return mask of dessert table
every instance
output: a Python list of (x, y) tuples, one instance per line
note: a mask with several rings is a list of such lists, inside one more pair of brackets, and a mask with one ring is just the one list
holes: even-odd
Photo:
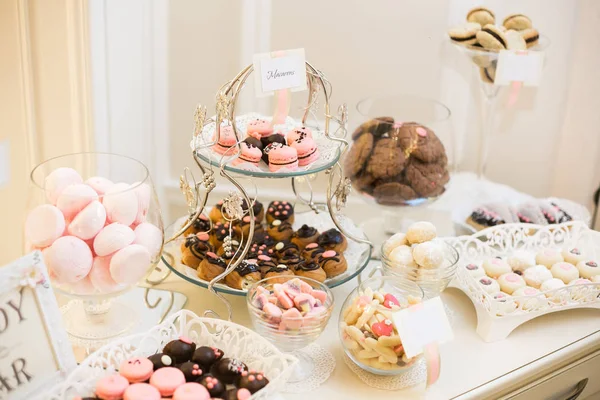
[[(464, 399), (507, 398), (545, 398), (551, 394), (565, 393), (559, 398), (565, 398), (575, 390), (580, 379), (576, 376), (566, 375), (579, 360), (594, 362), (595, 368), (586, 362), (584, 369), (588, 374), (594, 374), (582, 394), (581, 399), (600, 390), (600, 355), (600, 335), (600, 316), (597, 310), (575, 310), (545, 315), (519, 327), (505, 340), (486, 344), (476, 333), (476, 318), (475, 309), (466, 295), (456, 289), (448, 288), (442, 295), (455, 336), (453, 341), (441, 346), (441, 373), (439, 381), (425, 391), (424, 385), (394, 392), (388, 392), (372, 388), (365, 384), (346, 366), (337, 328), (339, 314), (343, 301), (357, 284), (356, 279), (332, 290), (337, 303), (330, 322), (317, 343), (331, 352), (336, 360), (336, 368), (328, 380), (314, 392), (296, 394), (284, 393), (281, 398), (290, 400), (311, 398), (320, 399), (330, 398), (363, 399), (393, 393), (395, 399)], [(208, 308), (225, 314), (225, 309), (218, 299), (206, 291), (186, 282), (173, 275), (155, 288), (181, 292), (189, 298), (185, 308), (200, 315)], [(244, 297), (226, 295), (234, 307), (234, 322), (247, 326), (251, 325)], [(522, 397), (516, 393), (523, 388), (529, 389), (529, 385), (538, 392), (528, 392)], [(365, 276), (377, 262), (373, 260), (365, 271)]]

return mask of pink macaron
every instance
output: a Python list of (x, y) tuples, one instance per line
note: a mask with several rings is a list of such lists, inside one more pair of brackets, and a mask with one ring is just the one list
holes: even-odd
[(47, 199), (55, 206), (59, 196), (66, 187), (75, 184), (79, 184), (83, 182), (83, 180), (77, 171), (71, 168), (62, 167), (54, 170), (46, 176), (44, 184)]
[(46, 260), (49, 264), (53, 272), (61, 282), (70, 283), (74, 283), (86, 277), (91, 270), (93, 259), (92, 252), (86, 243), (82, 240), (73, 236), (63, 236), (54, 241), (50, 249), (50, 254)]
[[(230, 149), (237, 144), (237, 140), (232, 126), (227, 125), (225, 126), (221, 126), (218, 142), (213, 146), (213, 150), (220, 154), (234, 155), (234, 149)], [(215, 133), (215, 140), (216, 138), (216, 131)]]
[(258, 165), (261, 160), (262, 155), (262, 151), (257, 147), (251, 144), (246, 143), (245, 141), (240, 144), (241, 149), (241, 153), (238, 159), (235, 160), (234, 164), (236, 165), (240, 164), (244, 162), (250, 163), (254, 165)]
[(88, 276), (92, 285), (98, 292), (106, 294), (107, 293), (113, 293), (124, 289), (126, 286), (115, 282), (110, 273), (110, 261), (113, 256), (96, 256), (93, 261), (92, 267)]
[(97, 235), (94, 240), (93, 245), (95, 253), (99, 256), (106, 256), (115, 252), (131, 244), (135, 239), (135, 234), (133, 230), (127, 226), (119, 223), (113, 223), (104, 227)]
[(207, 389), (202, 385), (196, 382), (189, 382), (191, 383), (186, 383), (178, 387), (173, 394), (173, 400), (210, 400), (211, 397)]
[(149, 210), (152, 189), (147, 183), (136, 182), (131, 185), (137, 197), (138, 201), (138, 209), (135, 220), (134, 219), (134, 224), (139, 224), (146, 221), (146, 217)]
[(298, 138), (293, 141), (290, 146), (296, 149), (298, 156), (298, 166), (304, 166), (310, 164), (318, 159), (319, 155), (319, 151), (317, 146), (315, 142), (311, 137), (305, 136), (305, 134), (301, 134)]
[(105, 400), (118, 400), (123, 398), (124, 393), (128, 387), (129, 383), (126, 378), (118, 374), (114, 374), (109, 376), (102, 378), (96, 383), (96, 394), (100, 399)]
[(303, 127), (296, 128), (288, 132), (286, 135), (287, 144), (291, 146), (292, 142), (301, 137), (307, 137), (312, 138), (313, 136), (312, 130), (310, 128), (302, 126)]
[(85, 184), (72, 184), (74, 185), (67, 186), (61, 193), (57, 200), (57, 206), (63, 213), (66, 219), (71, 219), (91, 202), (98, 199), (98, 195), (94, 189)]
[(158, 255), (163, 244), (163, 233), (161, 229), (150, 223), (142, 223), (136, 227), (134, 231), (135, 235), (134, 243), (139, 244), (145, 247), (148, 251), (151, 257), (154, 258)]
[(268, 152), (269, 164), (269, 168), (271, 172), (275, 172), (283, 168), (287, 169), (292, 171), (297, 169), (298, 165), (298, 154), (295, 148), (287, 146), (281, 146), (283, 147), (274, 148)]
[(161, 395), (158, 389), (151, 385), (146, 383), (135, 383), (128, 386), (123, 395), (123, 400), (161, 400)]
[(129, 185), (125, 183), (118, 183), (109, 188), (103, 198), (103, 203), (106, 209), (108, 222), (117, 222), (128, 226), (134, 223), (138, 214), (138, 197), (133, 188)]
[(262, 119), (256, 119), (251, 121), (247, 125), (247, 135), (254, 137), (258, 139), (269, 136), (273, 133), (273, 128), (270, 122), (266, 120)]
[(36, 207), (28, 214), (25, 225), (25, 236), (30, 245), (37, 247), (44, 247), (49, 246), (58, 238), (62, 235), (65, 229), (65, 220), (61, 211), (55, 206), (45, 204)]
[(95, 199), (76, 215), (70, 223), (67, 230), (70, 235), (75, 236), (85, 241), (92, 239), (96, 236), (105, 225), (106, 219), (106, 211), (103, 205)]
[(132, 244), (116, 252), (112, 257), (109, 265), (110, 273), (115, 282), (128, 285), (132, 285), (138, 282), (147, 272), (150, 266), (150, 254), (144, 246), (137, 244)]
[(144, 382), (149, 380), (154, 371), (153, 367), (153, 363), (148, 358), (142, 357), (134, 357), (121, 362), (119, 369), (119, 373), (124, 377), (131, 383), (137, 383)]
[(173, 367), (164, 367), (154, 371), (150, 379), (150, 384), (158, 389), (160, 393), (163, 397), (171, 397), (178, 387), (186, 383), (184, 373), (180, 370)]
[(89, 178), (84, 182), (91, 187), (96, 191), (99, 196), (103, 196), (114, 184), (112, 181), (106, 178), (98, 176)]

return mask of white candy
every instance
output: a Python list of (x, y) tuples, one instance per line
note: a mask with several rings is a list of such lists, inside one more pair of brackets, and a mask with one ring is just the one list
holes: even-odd
[(412, 254), (412, 250), (410, 246), (404, 245), (400, 245), (392, 250), (389, 256), (389, 261), (395, 266), (405, 266), (413, 268), (417, 267), (414, 260)]
[(413, 246), (412, 253), (414, 259), (417, 264), (423, 268), (432, 269), (440, 267), (444, 260), (444, 253), (442, 247), (438, 244), (434, 242), (424, 242)]
[(553, 278), (552, 273), (543, 265), (538, 265), (529, 268), (524, 272), (523, 277), (528, 285), (534, 288), (539, 288), (544, 281), (548, 280)]
[(388, 239), (387, 239), (383, 246), (383, 251), (385, 256), (388, 258), (392, 250), (399, 246), (405, 245), (407, 244), (406, 235), (407, 234), (401, 233), (397, 233), (393, 235)]
[(434, 239), (437, 235), (436, 227), (432, 223), (424, 221), (420, 221), (422, 222), (417, 222), (410, 225), (406, 233), (406, 238), (410, 244), (416, 244), (425, 242)]
[(129, 226), (135, 222), (138, 212), (138, 198), (134, 190), (129, 188), (131, 186), (124, 183), (117, 183), (108, 190), (103, 199), (103, 203), (107, 212), (107, 217), (110, 222), (117, 222)]
[(507, 258), (507, 262), (510, 266), (514, 272), (524, 272), (528, 268), (536, 265), (535, 258), (532, 254), (524, 251), (517, 251)]

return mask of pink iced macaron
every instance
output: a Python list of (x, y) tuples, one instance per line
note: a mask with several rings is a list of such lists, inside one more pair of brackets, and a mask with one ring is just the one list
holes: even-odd
[(91, 202), (98, 199), (98, 195), (94, 189), (85, 184), (72, 184), (74, 185), (67, 186), (61, 193), (57, 200), (57, 206), (63, 213), (66, 219), (71, 219)]
[(161, 395), (158, 389), (151, 385), (146, 383), (134, 383), (127, 387), (125, 391), (123, 396), (123, 400), (161, 400)]
[(134, 223), (138, 214), (138, 197), (132, 187), (125, 183), (116, 183), (106, 193), (103, 198), (103, 203), (106, 209), (107, 215), (108, 222), (117, 222), (128, 226)]
[(132, 285), (138, 282), (147, 272), (150, 265), (150, 255), (148, 251), (144, 246), (137, 244), (132, 244), (120, 250), (113, 255), (110, 261), (109, 267), (111, 276), (116, 282), (121, 284)]
[(115, 252), (131, 244), (135, 239), (135, 232), (129, 227), (119, 223), (113, 223), (104, 227), (97, 235), (94, 240), (93, 245), (95, 253), (99, 256), (106, 256)]
[(244, 162), (250, 163), (254, 165), (258, 165), (261, 160), (262, 155), (262, 151), (257, 147), (251, 144), (246, 143), (245, 141), (240, 144), (241, 149), (241, 153), (238, 159), (235, 160), (235, 165), (240, 164)]
[(268, 152), (269, 164), (269, 168), (271, 172), (275, 172), (283, 168), (290, 170), (296, 170), (298, 166), (298, 155), (297, 150), (293, 148), (288, 146), (281, 146), (283, 147), (274, 148)]
[(58, 198), (61, 193), (67, 186), (84, 182), (78, 172), (71, 168), (62, 167), (54, 170), (45, 178), (44, 187), (45, 188), (47, 199), (55, 206)]
[(254, 137), (258, 139), (269, 136), (273, 133), (273, 128), (270, 122), (266, 120), (262, 119), (256, 119), (251, 121), (247, 125), (247, 135)]
[(303, 137), (307, 137), (312, 138), (313, 136), (312, 130), (310, 128), (302, 126), (303, 127), (296, 128), (288, 132), (286, 135), (287, 144), (291, 146), (292, 142), (293, 142), (297, 139)]
[(50, 263), (50, 267), (59, 280), (66, 283), (74, 283), (86, 277), (91, 270), (93, 259), (92, 252), (86, 243), (82, 240), (73, 236), (63, 236), (54, 241), (50, 249), (50, 254), (46, 261)]
[(319, 151), (317, 146), (314, 140), (310, 137), (301, 135), (291, 143), (291, 147), (295, 148), (297, 152), (298, 156), (298, 166), (304, 166), (310, 164), (318, 159), (319, 155)]
[(67, 230), (69, 234), (77, 237), (85, 241), (92, 239), (96, 236), (105, 225), (106, 219), (106, 211), (103, 205), (95, 199), (76, 215), (70, 223)]
[(149, 210), (150, 203), (151, 197), (151, 187), (146, 183), (135, 182), (131, 186), (137, 196), (138, 202), (138, 209), (135, 220), (134, 219), (134, 224), (139, 224), (146, 221), (146, 217)]
[(158, 389), (160, 393), (163, 397), (168, 397), (172, 396), (176, 389), (180, 386), (186, 383), (185, 378), (183, 372), (176, 368), (172, 367), (165, 367), (157, 370), (153, 373), (150, 379), (150, 384)]
[(209, 400), (211, 397), (207, 389), (202, 385), (198, 383), (194, 382), (190, 382), (182, 385), (178, 387), (175, 391), (173, 395), (173, 400)]
[(99, 292), (104, 294), (117, 292), (125, 288), (126, 286), (115, 282), (110, 273), (110, 261), (113, 256), (96, 256), (93, 261), (92, 267), (88, 276), (93, 287)]
[(28, 214), (25, 225), (25, 235), (28, 242), (35, 247), (44, 247), (49, 246), (58, 238), (62, 235), (65, 229), (65, 220), (61, 211), (55, 206), (45, 204), (36, 207)]
[(98, 176), (89, 178), (84, 182), (91, 187), (96, 191), (99, 196), (103, 196), (114, 184), (112, 181), (106, 178)]
[(100, 399), (105, 400), (118, 400), (123, 398), (124, 393), (128, 387), (129, 383), (126, 378), (118, 374), (114, 374), (109, 376), (102, 378), (96, 383), (96, 394)]
[(143, 357), (135, 357), (122, 361), (119, 367), (119, 373), (124, 377), (131, 383), (138, 383), (147, 381), (151, 376), (154, 370), (152, 361), (147, 358)]
[(135, 235), (134, 243), (139, 244), (145, 247), (148, 251), (151, 257), (154, 258), (158, 255), (163, 244), (163, 233), (161, 229), (150, 223), (142, 223), (136, 227), (134, 231)]
[[(234, 149), (230, 149), (238, 143), (232, 126), (227, 125), (225, 126), (221, 126), (218, 142), (213, 146), (213, 150), (220, 154), (234, 155), (235, 153)], [(215, 133), (215, 140), (216, 138), (216, 131)]]

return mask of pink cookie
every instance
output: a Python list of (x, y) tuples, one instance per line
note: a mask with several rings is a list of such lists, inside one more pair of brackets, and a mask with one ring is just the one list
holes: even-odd
[(111, 293), (116, 292), (125, 288), (126, 287), (115, 282), (110, 273), (109, 267), (112, 256), (95, 256), (89, 275), (90, 280), (95, 289), (102, 293)]
[(202, 385), (195, 382), (186, 383), (178, 387), (175, 391), (173, 395), (173, 400), (208, 400), (211, 398), (209, 393), (207, 389)]
[(54, 206), (45, 204), (35, 207), (29, 214), (26, 220), (25, 227), (25, 235), (30, 244), (35, 247), (44, 247), (49, 246), (58, 238), (62, 235), (65, 229), (65, 220), (60, 210)]
[(313, 134), (311, 129), (303, 126), (290, 131), (286, 134), (287, 145), (291, 146), (293, 142), (300, 138), (312, 138)]
[(98, 199), (98, 195), (94, 189), (87, 185), (83, 184), (75, 184), (66, 187), (61, 193), (57, 200), (57, 206), (63, 213), (66, 219), (71, 219), (91, 202)]
[(105, 225), (106, 219), (106, 211), (103, 205), (95, 199), (76, 215), (69, 225), (67, 230), (69, 234), (77, 237), (83, 240), (89, 240), (95, 237)]
[(136, 383), (131, 385), (126, 389), (124, 393), (123, 400), (161, 400), (161, 395), (158, 389), (151, 385), (146, 383)]
[[(232, 126), (228, 125), (226, 126), (222, 126), (220, 130), (218, 142), (213, 146), (213, 150), (220, 154), (225, 154), (226, 152), (229, 157), (235, 154), (234, 149), (230, 149), (238, 143)], [(215, 136), (213, 140), (216, 139), (216, 131)]]
[(114, 184), (113, 182), (106, 178), (97, 176), (95, 177), (91, 177), (84, 182), (91, 187), (96, 191), (99, 196), (103, 196)]
[[(163, 234), (162, 230), (158, 228), (154, 225), (150, 223), (142, 223), (134, 229), (135, 237), (134, 244), (139, 244), (145, 247), (148, 251), (151, 257), (154, 258), (158, 256), (162, 247), (163, 243)], [(206, 235), (208, 241), (208, 234), (203, 234)]]
[(269, 164), (269, 168), (271, 172), (276, 172), (282, 168), (285, 168), (292, 171), (297, 169), (298, 165), (298, 155), (296, 149), (288, 146), (283, 146), (281, 147), (272, 149), (268, 153)]
[(295, 148), (297, 152), (298, 156), (298, 162), (299, 166), (304, 166), (309, 164), (315, 161), (319, 158), (319, 151), (315, 142), (312, 138), (308, 137), (301, 137), (292, 142), (291, 147)]
[(136, 217), (134, 223), (139, 224), (146, 221), (146, 217), (149, 210), (150, 203), (152, 191), (149, 185), (145, 183), (137, 182), (131, 185), (131, 187), (137, 196), (138, 204), (138, 209)]
[(184, 374), (179, 369), (172, 367), (165, 367), (157, 370), (153, 373), (150, 379), (150, 384), (158, 389), (160, 393), (163, 397), (168, 397), (172, 396), (177, 388), (182, 385), (186, 383)]
[(109, 266), (111, 275), (115, 282), (123, 284), (132, 285), (138, 282), (146, 273), (150, 265), (150, 255), (148, 251), (144, 246), (136, 244), (132, 244), (116, 252), (111, 258)]
[(247, 127), (247, 134), (258, 139), (269, 136), (273, 133), (273, 128), (270, 122), (262, 119), (258, 119), (248, 122)]
[(262, 151), (257, 147), (251, 144), (245, 142), (240, 143), (241, 149), (241, 153), (239, 157), (234, 164), (240, 164), (244, 162), (250, 163), (254, 165), (258, 165), (261, 160), (262, 155)]
[(113, 223), (104, 227), (95, 237), (93, 245), (95, 253), (99, 256), (105, 256), (113, 253), (123, 248), (132, 243), (135, 239), (135, 233), (129, 227), (119, 223)]
[(129, 383), (126, 378), (118, 374), (114, 374), (103, 378), (98, 381), (96, 385), (96, 394), (100, 399), (105, 400), (118, 400), (122, 398), (125, 391), (128, 387)]
[(108, 222), (117, 222), (129, 226), (135, 221), (138, 214), (138, 197), (133, 189), (127, 183), (118, 183), (109, 188), (103, 199), (103, 203), (106, 209), (107, 215)]
[(119, 373), (124, 377), (131, 383), (138, 383), (146, 381), (150, 378), (153, 373), (153, 363), (148, 358), (142, 357), (136, 357), (129, 359), (122, 362), (119, 367)]
[(50, 267), (59, 280), (66, 283), (74, 283), (82, 279), (87, 276), (91, 268), (93, 260), (92, 253), (87, 244), (79, 238), (72, 236), (64, 236), (57, 239), (52, 245), (50, 251), (50, 255), (46, 261), (50, 261)]
[(83, 182), (83, 180), (79, 174), (74, 169), (62, 167), (54, 170), (45, 178), (44, 188), (46, 192), (47, 199), (54, 205), (56, 205), (58, 198), (61, 193), (68, 185), (79, 184)]

